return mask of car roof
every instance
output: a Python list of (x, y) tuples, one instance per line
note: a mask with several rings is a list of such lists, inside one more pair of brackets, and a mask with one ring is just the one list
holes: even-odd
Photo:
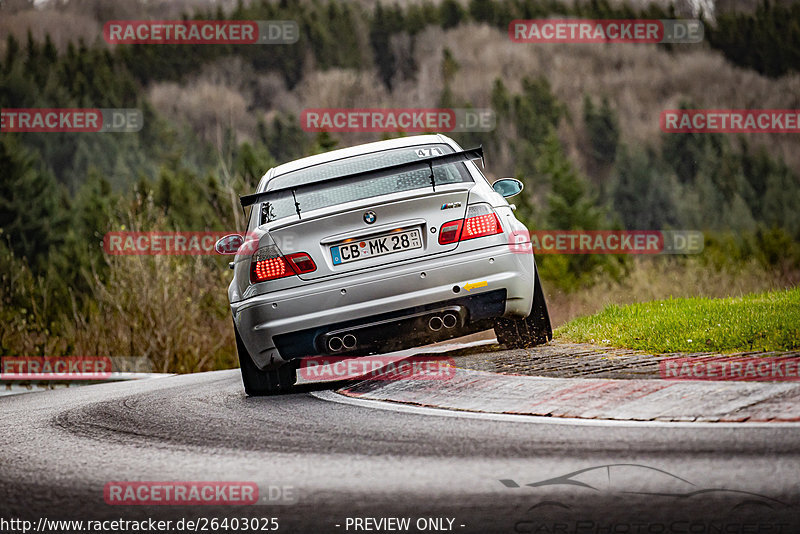
[(398, 148), (435, 143), (453, 143), (448, 137), (440, 134), (426, 134), (420, 135), (403, 137), (363, 144), (331, 151), (306, 157), (279, 165), (267, 172), (258, 187), (259, 192), (266, 189), (266, 182), (282, 175), (305, 168), (354, 156)]

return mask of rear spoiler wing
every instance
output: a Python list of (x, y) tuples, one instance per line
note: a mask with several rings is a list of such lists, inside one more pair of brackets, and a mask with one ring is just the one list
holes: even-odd
[[(430, 169), (431, 185), (435, 192), (435, 182), (433, 172), (433, 167), (443, 165), (480, 159), (483, 167), (484, 161), (482, 146), (479, 147), (449, 154), (424, 158), (409, 162), (379, 168), (325, 179), (306, 184), (269, 190), (239, 197), (242, 208), (255, 204), (276, 193), (290, 191), (294, 195), (296, 191), (303, 188), (345, 179), (370, 176), (376, 178), (398, 174), (402, 172), (411, 172), (419, 170)], [(299, 207), (295, 199), (298, 217), (300, 213)]]

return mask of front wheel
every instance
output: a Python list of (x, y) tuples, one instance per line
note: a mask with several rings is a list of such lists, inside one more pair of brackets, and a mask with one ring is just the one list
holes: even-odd
[(292, 392), (296, 381), (296, 375), (297, 365), (293, 362), (286, 363), (276, 369), (264, 371), (256, 366), (243, 343), (237, 329), (234, 325), (238, 356), (243, 383), (246, 394), (250, 396), (261, 396)]
[(495, 321), (494, 329), (499, 343), (509, 348), (527, 348), (546, 343), (553, 338), (551, 323), (537, 269), (535, 273), (534, 294), (533, 303), (530, 315), (522, 319), (500, 318)]

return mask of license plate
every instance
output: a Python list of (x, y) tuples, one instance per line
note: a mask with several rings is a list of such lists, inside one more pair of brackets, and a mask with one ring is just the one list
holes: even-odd
[(358, 260), (382, 256), (407, 250), (422, 248), (420, 232), (415, 229), (410, 231), (397, 232), (363, 240), (358, 240), (333, 246), (330, 250), (333, 264), (338, 265)]

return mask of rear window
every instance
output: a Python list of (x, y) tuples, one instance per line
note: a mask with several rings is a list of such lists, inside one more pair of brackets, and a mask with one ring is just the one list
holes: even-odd
[[(430, 171), (426, 169), (387, 176), (352, 178), (325, 183), (314, 186), (314, 182), (345, 175), (372, 170), (454, 152), (450, 146), (443, 144), (432, 144), (415, 146), (356, 156), (322, 164), (281, 175), (270, 181), (269, 188), (305, 186), (297, 190), (293, 199), (291, 191), (279, 192), (267, 198), (261, 206), (269, 202), (269, 217), (271, 221), (289, 216), (296, 216), (295, 198), (301, 209), (301, 213), (349, 202), (399, 192), (431, 187)], [(441, 185), (473, 181), (463, 162), (434, 167), (434, 177), (436, 185)]]

